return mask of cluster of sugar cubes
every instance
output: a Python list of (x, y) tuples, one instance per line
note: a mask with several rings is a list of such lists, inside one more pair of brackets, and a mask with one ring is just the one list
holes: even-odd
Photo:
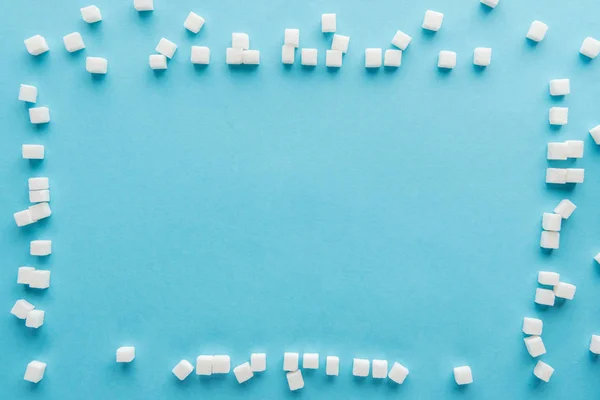
[(260, 52), (257, 50), (250, 50), (250, 42), (249, 35), (246, 33), (233, 32), (232, 35), (232, 46), (226, 50), (226, 63), (229, 65), (256, 65), (260, 64)]
[(30, 203), (36, 203), (24, 210), (18, 212), (13, 215), (16, 223), (18, 227), (26, 226), (45, 218), (49, 217), (51, 214), (51, 210), (49, 204), (50, 198), (49, 185), (49, 181), (47, 177), (35, 177), (28, 180)]

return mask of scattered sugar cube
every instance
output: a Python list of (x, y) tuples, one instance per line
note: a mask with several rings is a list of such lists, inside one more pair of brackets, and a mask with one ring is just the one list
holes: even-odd
[(50, 121), (50, 117), (49, 108), (47, 107), (34, 107), (29, 109), (30, 122), (33, 124), (40, 124), (47, 123)]
[(29, 191), (29, 199), (31, 203), (49, 202), (50, 200), (50, 194), (49, 190), (40, 190), (36, 191)]
[(388, 361), (386, 360), (380, 360), (374, 359), (372, 362), (372, 377), (375, 379), (383, 379), (387, 377), (388, 371)]
[(28, 186), (29, 190), (40, 190), (49, 189), (49, 181), (47, 177), (35, 177), (33, 178), (29, 178), (28, 181)]
[(398, 384), (403, 384), (403, 383), (409, 374), (409, 370), (398, 362), (394, 362), (394, 363), (388, 375), (388, 378), (394, 382)]
[(590, 37), (586, 37), (583, 42), (580, 49), (580, 53), (585, 56), (592, 59), (596, 58), (600, 53), (600, 41), (596, 40), (597, 39)]
[(468, 366), (460, 366), (462, 367), (458, 367), (454, 368), (454, 374), (455, 382), (459, 385), (464, 385), (471, 384), (473, 381), (472, 372), (470, 367)]
[(365, 68), (377, 68), (381, 67), (382, 63), (382, 48), (367, 48), (365, 51)]
[(247, 50), (249, 49), (249, 38), (248, 34), (244, 33), (232, 33), (232, 48), (236, 49)]
[(428, 30), (436, 32), (441, 28), (443, 20), (444, 14), (442, 13), (430, 10), (427, 10), (425, 14), (423, 23), (421, 28)]
[(488, 66), (491, 64), (492, 48), (487, 48), (479, 47), (474, 49), (474, 65), (481, 66)]
[(330, 67), (338, 68), (342, 66), (342, 54), (344, 54), (340, 51), (334, 50), (327, 50), (326, 53), (326, 66), (332, 68)]
[(568, 79), (555, 79), (550, 81), (550, 94), (553, 96), (562, 96), (570, 94), (570, 80)]
[(403, 51), (407, 48), (410, 43), (412, 39), (412, 37), (405, 33), (399, 30), (398, 30), (394, 36), (391, 42), (391, 44)]
[(243, 51), (242, 49), (232, 48), (227, 48), (226, 53), (226, 63), (230, 65), (238, 65), (242, 64), (243, 56)]
[(241, 384), (247, 381), (253, 377), (254, 375), (251, 368), (250, 364), (247, 362), (238, 366), (233, 369), (233, 372), (239, 384)]
[(45, 312), (41, 310), (31, 310), (27, 315), (25, 325), (27, 327), (36, 329), (42, 326), (44, 322)]
[(336, 14), (322, 14), (321, 19), (322, 31), (323, 33), (327, 33), (336, 32)]
[(178, 379), (182, 381), (188, 377), (190, 375), (194, 368), (192, 364), (189, 361), (185, 360), (181, 360), (172, 370), (172, 372)]
[(99, 8), (95, 5), (91, 5), (80, 9), (83, 20), (88, 23), (94, 23), (98, 22), (102, 20), (101, 12)]
[(573, 299), (576, 291), (576, 286), (568, 283), (563, 282), (559, 282), (558, 284), (554, 286), (554, 293), (556, 297), (571, 300)]
[(173, 58), (174, 54), (175, 53), (177, 49), (177, 45), (169, 40), (163, 37), (164, 38), (161, 38), (155, 50), (159, 53), (162, 54), (170, 59)]
[(481, 3), (491, 8), (494, 8), (498, 5), (499, 1), (500, 0), (481, 0)]
[(27, 365), (26, 371), (24, 376), (24, 380), (34, 383), (40, 382), (43, 378), (46, 368), (46, 364), (42, 362), (34, 360)]
[(549, 231), (543, 231), (541, 235), (540, 245), (542, 248), (549, 249), (558, 249), (559, 247), (560, 236), (559, 232)]
[(228, 374), (231, 368), (230, 365), (230, 356), (226, 355), (214, 355), (212, 362), (212, 374)]
[(196, 34), (199, 33), (199, 32), (205, 23), (205, 19), (199, 15), (193, 12), (190, 12), (184, 22), (184, 28)]
[(349, 44), (350, 37), (348, 36), (341, 35), (337, 34), (334, 34), (332, 42), (331, 50), (335, 50), (340, 51), (343, 53), (347, 53)]
[(284, 44), (282, 47), (282, 60), (283, 64), (293, 64), (295, 60), (295, 47), (291, 45)]
[(46, 289), (50, 287), (50, 278), (51, 272), (48, 270), (39, 270), (35, 270), (30, 272), (29, 281), (30, 279), (29, 287), (37, 289)]
[(543, 321), (539, 319), (525, 317), (523, 323), (523, 333), (530, 335), (536, 335), (538, 336), (542, 334), (543, 326)]
[(119, 363), (128, 363), (132, 362), (135, 358), (135, 347), (131, 346), (126, 346), (122, 347), (119, 347), (116, 352), (116, 362)]
[(457, 54), (455, 52), (442, 50), (439, 54), (438, 63), (438, 68), (453, 69), (456, 65), (456, 58)]
[(286, 352), (284, 355), (283, 370), (286, 371), (295, 371), (298, 369), (299, 361), (299, 354), (297, 353)]
[(149, 56), (149, 64), (152, 70), (163, 70), (167, 69), (167, 59), (165, 55), (159, 54), (153, 54)]
[(52, 240), (34, 240), (30, 242), (30, 254), (34, 256), (46, 256), (51, 254), (52, 250)]
[(16, 223), (18, 227), (26, 226), (35, 222), (32, 218), (31, 213), (29, 209), (26, 209), (13, 214)]
[(534, 375), (541, 380), (548, 383), (551, 377), (554, 372), (554, 368), (547, 364), (542, 361), (538, 361), (534, 369)]
[(370, 361), (366, 359), (360, 359), (354, 358), (353, 363), (353, 375), (359, 377), (366, 377), (369, 375), (370, 365)]
[(526, 37), (532, 41), (539, 42), (544, 39), (548, 29), (548, 26), (544, 23), (540, 21), (535, 20), (531, 25), (527, 33)]
[(97, 57), (86, 57), (86, 69), (89, 73), (96, 74), (107, 74), (108, 62), (105, 58)]
[(594, 258), (595, 261), (600, 264), (600, 253), (598, 253)]
[(32, 55), (37, 56), (46, 52), (50, 49), (49, 48), (45, 38), (39, 35), (36, 35), (29, 38), (24, 41), (27, 51)]
[(208, 47), (200, 46), (192, 46), (191, 51), (191, 63), (196, 64), (208, 65), (210, 62), (210, 50)]
[(21, 83), (19, 93), (18, 100), (31, 103), (36, 103), (37, 99), (37, 88), (34, 86), (22, 84)]
[(292, 372), (288, 372), (286, 375), (290, 391), (295, 391), (303, 388), (304, 386), (304, 381), (302, 375), (301, 370), (296, 370)]
[(242, 55), (242, 62), (243, 64), (252, 65), (256, 65), (260, 64), (260, 54), (259, 50), (243, 50)]
[(81, 35), (79, 32), (74, 32), (64, 36), (63, 39), (64, 44), (67, 51), (72, 53), (81, 50), (85, 48), (85, 45)]
[(17, 283), (20, 284), (25, 284), (29, 285), (30, 284), (31, 274), (32, 271), (35, 271), (35, 268), (27, 266), (23, 266), (18, 268), (18, 274)]
[(559, 214), (547, 213), (543, 213), (542, 226), (543, 229), (547, 231), (552, 231), (556, 232), (560, 231), (561, 227), (562, 218)]
[(317, 65), (318, 55), (318, 50), (314, 48), (303, 48), (301, 52), (301, 61), (302, 65), (307, 66), (315, 66)]
[(543, 271), (539, 271), (538, 274), (538, 283), (542, 285), (547, 285), (552, 286), (557, 285), (560, 281), (560, 274), (553, 272)]
[(22, 147), (22, 158), (25, 159), (44, 159), (44, 146), (42, 145), (28, 144), (23, 144)]
[(549, 113), (549, 121), (551, 125), (566, 125), (568, 122), (568, 107), (551, 107)]
[(546, 183), (557, 184), (565, 184), (567, 181), (567, 169), (561, 168), (547, 168), (546, 173)]
[(590, 129), (589, 133), (597, 145), (600, 145), (600, 125), (598, 125), (591, 129)]
[(304, 353), (303, 356), (303, 368), (306, 369), (318, 369), (319, 367), (319, 354), (317, 353)]
[(524, 340), (527, 350), (532, 357), (537, 357), (546, 353), (546, 350), (542, 338), (539, 336), (529, 336), (531, 337), (524, 338)]
[(554, 306), (555, 300), (555, 295), (553, 291), (547, 289), (537, 288), (536, 291), (535, 299), (535, 303), (542, 305), (550, 306)]
[(568, 158), (583, 158), (584, 146), (584, 142), (579, 140), (568, 140), (564, 142), (567, 147), (567, 154)]
[(211, 355), (201, 355), (197, 357), (196, 362), (196, 374), (199, 375), (204, 376), (208, 376), (212, 375), (213, 356)]
[(266, 371), (266, 354), (264, 353), (252, 353), (251, 355), (250, 362), (251, 368), (253, 372), (262, 372)]
[(134, 0), (134, 8), (138, 11), (153, 11), (154, 7), (153, 4), (153, 0)]
[(299, 46), (299, 29), (285, 29), (284, 36), (284, 44), (286, 45), (290, 45), (296, 48), (300, 47)]
[(566, 143), (562, 142), (549, 142), (547, 149), (547, 160), (567, 160), (568, 151), (568, 147)]
[(584, 181), (584, 176), (585, 170), (581, 168), (568, 168), (566, 171), (566, 183), (583, 183)]
[(600, 354), (600, 336), (596, 335), (592, 335), (590, 345), (590, 351), (595, 354)]
[(50, 207), (48, 203), (39, 203), (29, 207), (29, 212), (30, 210), (31, 217), (34, 222), (48, 217), (51, 215), (51, 211)]
[(23, 299), (21, 299), (16, 301), (10, 312), (12, 314), (18, 318), (24, 320), (26, 319), (29, 312), (33, 310), (34, 310), (35, 306)]
[(384, 66), (387, 67), (398, 67), (401, 65), (402, 57), (402, 51), (400, 50), (393, 50), (389, 49), (385, 51), (384, 58)]
[(326, 375), (331, 376), (338, 376), (339, 374), (339, 357), (335, 356), (327, 356), (326, 359)]

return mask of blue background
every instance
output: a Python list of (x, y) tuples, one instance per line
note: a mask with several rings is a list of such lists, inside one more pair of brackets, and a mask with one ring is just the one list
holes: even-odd
[[(600, 273), (592, 258), (600, 249), (598, 152), (587, 131), (598, 123), (599, 61), (586, 62), (577, 52), (585, 36), (600, 36), (597, 20), (600, 4), (593, 0), (502, 1), (492, 12), (475, 0), (383, 1), (156, 1), (154, 14), (139, 16), (130, 1), (98, 0), (104, 20), (93, 26), (82, 22), (79, 2), (4, 1), (0, 18), (3, 55), (0, 59), (0, 206), (3, 216), (0, 221), (0, 302), (5, 311), (0, 319), (0, 386), (6, 399), (111, 399), (274, 398), (339, 399), (389, 398), (438, 399), (553, 399), (599, 397), (600, 363), (587, 351), (591, 334), (600, 332)], [(233, 367), (247, 360), (252, 351), (268, 352), (268, 372), (240, 387), (232, 375), (178, 382), (169, 370), (181, 359), (209, 353), (230, 353)], [(584, 139), (585, 159), (555, 163), (586, 168), (586, 182), (576, 187), (549, 188), (544, 182), (547, 141)], [(27, 177), (50, 176), (53, 217), (28, 228), (17, 228), (11, 214), (28, 206)], [(523, 316), (542, 317), (547, 354), (541, 358), (557, 369), (549, 385), (538, 382), (531, 373), (537, 361), (526, 354), (521, 328)], [(395, 359), (411, 369), (404, 386), (351, 377), (352, 357)], [(533, 305), (537, 270), (552, 270), (577, 287), (576, 299), (546, 310)], [(398, 70), (365, 71), (364, 48), (387, 47), (397, 28), (414, 36)], [(579, 207), (562, 228), (560, 249), (549, 255), (539, 250), (542, 212), (551, 212), (562, 198), (571, 198)], [(291, 395), (281, 368), (283, 351), (320, 352), (321, 370), (305, 374), (306, 387)], [(323, 66), (331, 37), (320, 33), (320, 13), (337, 12), (339, 33), (352, 37), (342, 69), (334, 73)], [(300, 28), (301, 46), (319, 48), (318, 68), (285, 67), (280, 62), (284, 28)], [(262, 50), (260, 67), (228, 69), (223, 59), (233, 31), (248, 32), (252, 48)], [(52, 121), (38, 129), (29, 123), (26, 106), (16, 100), (20, 82), (38, 86), (40, 106), (50, 106)], [(47, 312), (45, 326), (34, 332), (7, 312), (18, 298), (25, 298)], [(15, 282), (20, 264), (52, 269), (52, 287), (46, 291), (27, 290)], [(163, 35), (180, 46), (166, 73), (154, 74), (147, 59)], [(26, 364), (34, 358), (49, 363), (44, 381), (35, 386), (22, 380)], [(46, 37), (52, 51), (38, 59), (27, 54), (22, 40), (36, 33)], [(19, 157), (21, 143), (45, 143), (47, 159), (35, 165)], [(85, 70), (85, 56), (107, 57), (110, 70), (104, 79), (93, 79)], [(446, 13), (441, 31), (430, 35), (420, 29), (426, 8)], [(548, 108), (558, 104), (570, 107), (569, 124), (559, 130), (548, 126)], [(561, 100), (548, 96), (549, 79), (571, 77), (572, 94)], [(537, 46), (527, 42), (524, 35), (534, 18), (551, 26), (545, 39)], [(28, 256), (30, 239), (53, 239), (53, 254), (45, 260)], [(437, 71), (437, 53), (444, 48), (458, 52), (458, 66), (450, 74)], [(190, 45), (208, 45), (212, 51), (209, 67), (195, 67), (189, 62)], [(453, 382), (452, 367), (466, 364), (472, 366), (475, 384), (459, 389)], [(474, 47), (493, 47), (492, 66), (480, 71), (471, 65)], [(77, 54), (66, 53), (61, 36), (79, 30), (88, 48)], [(181, 25), (191, 9), (208, 20), (198, 36), (187, 33)], [(116, 347), (135, 344), (137, 359), (125, 368), (114, 361)], [(340, 377), (329, 380), (324, 373), (324, 357), (330, 353), (341, 357)]]

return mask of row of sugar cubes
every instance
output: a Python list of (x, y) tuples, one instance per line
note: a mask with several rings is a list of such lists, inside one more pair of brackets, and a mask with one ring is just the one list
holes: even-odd
[(29, 225), (42, 219), (50, 217), (52, 213), (49, 204), (50, 198), (49, 185), (49, 181), (47, 177), (37, 177), (28, 179), (29, 191), (29, 198), (32, 203), (37, 203), (24, 210), (18, 212), (14, 214), (15, 223), (20, 227)]
[(559, 248), (560, 238), (560, 231), (562, 227), (562, 220), (570, 217), (576, 208), (576, 205), (567, 199), (564, 199), (556, 206), (553, 213), (543, 213), (542, 220), (542, 231), (540, 243), (540, 247), (553, 250)]

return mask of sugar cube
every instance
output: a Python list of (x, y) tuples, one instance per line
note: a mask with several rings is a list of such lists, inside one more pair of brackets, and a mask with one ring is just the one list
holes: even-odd
[(555, 272), (543, 271), (539, 271), (538, 274), (538, 283), (542, 285), (547, 285), (552, 286), (557, 285), (560, 281), (560, 274), (559, 274)]
[(540, 243), (540, 247), (542, 248), (549, 249), (557, 249), (559, 248), (560, 236), (559, 232), (549, 231), (542, 231)]
[(498, 5), (499, 1), (500, 0), (481, 0), (481, 3), (493, 9), (494, 8)]
[(530, 336), (524, 339), (527, 350), (532, 357), (537, 357), (546, 353), (546, 350), (542, 338), (534, 335), (535, 336)]
[(536, 335), (538, 336), (542, 334), (543, 326), (543, 321), (539, 319), (533, 318), (525, 317), (523, 322), (523, 326), (522, 329), (523, 333), (530, 335)]
[(256, 65), (260, 64), (260, 54), (259, 50), (243, 50), (242, 55), (242, 63), (248, 65)]
[(22, 84), (21, 83), (19, 93), (18, 100), (31, 103), (36, 103), (37, 99), (37, 88), (34, 86)]
[(163, 37), (164, 38), (161, 38), (155, 50), (159, 53), (162, 54), (170, 59), (173, 58), (174, 54), (175, 53), (177, 49), (177, 45), (169, 40)]
[(242, 64), (243, 56), (243, 51), (242, 49), (234, 48), (227, 48), (226, 53), (226, 63), (230, 65), (238, 65)]
[(83, 20), (88, 23), (94, 23), (98, 22), (102, 20), (101, 12), (99, 8), (95, 5), (91, 5), (80, 9)]
[(436, 32), (441, 28), (443, 20), (444, 14), (442, 13), (430, 10), (427, 10), (424, 17), (422, 28), (428, 30)]
[(567, 181), (567, 169), (563, 168), (547, 168), (546, 171), (546, 183), (557, 184), (565, 184)]
[(370, 361), (366, 359), (362, 359), (354, 358), (353, 363), (353, 375), (359, 377), (366, 377), (369, 375), (370, 365)]
[(389, 49), (385, 51), (384, 58), (384, 66), (387, 67), (398, 67), (401, 65), (402, 57), (402, 51), (400, 50), (395, 50)]
[(535, 303), (542, 305), (550, 306), (554, 306), (555, 300), (555, 295), (553, 291), (548, 289), (537, 288), (536, 291), (535, 299)]
[(116, 352), (116, 362), (119, 363), (128, 363), (132, 362), (135, 358), (135, 347), (131, 346), (126, 346), (122, 347), (119, 347)]
[(321, 19), (322, 32), (327, 33), (336, 32), (336, 14), (322, 14)]
[(41, 203), (35, 204), (29, 207), (29, 212), (30, 210), (31, 217), (34, 222), (48, 217), (51, 215), (51, 210), (49, 204), (45, 202)]
[(30, 254), (34, 256), (46, 256), (51, 254), (52, 250), (52, 240), (34, 240), (30, 242)]
[(598, 253), (594, 258), (595, 261), (600, 264), (600, 253)]
[(559, 282), (558, 284), (554, 286), (554, 293), (556, 297), (571, 300), (573, 299), (576, 291), (576, 286), (568, 283), (563, 282)]
[(134, 8), (138, 11), (151, 11), (154, 9), (153, 0), (134, 0)]
[(26, 371), (24, 376), (24, 380), (34, 383), (40, 382), (43, 378), (46, 368), (46, 364), (42, 362), (34, 360), (27, 365)]
[(388, 373), (388, 361), (386, 360), (382, 360), (374, 359), (372, 362), (372, 377), (375, 379), (383, 379), (387, 377)]
[(205, 23), (205, 19), (199, 15), (193, 12), (190, 12), (184, 22), (184, 28), (195, 34), (199, 33), (199, 32)]
[(29, 209), (26, 209), (13, 214), (16, 223), (18, 227), (26, 226), (35, 222), (32, 218), (32, 217), (31, 213)]
[(301, 52), (301, 61), (302, 65), (307, 66), (315, 66), (317, 65), (318, 55), (318, 50), (314, 48), (303, 48)]
[(340, 51), (343, 53), (347, 53), (348, 50), (350, 37), (348, 36), (341, 35), (337, 34), (334, 34), (332, 42), (331, 50), (335, 50)]
[(331, 376), (338, 376), (339, 374), (339, 357), (335, 356), (327, 356), (326, 359), (326, 375)]
[(191, 51), (191, 62), (194, 64), (208, 65), (210, 62), (210, 50), (208, 47), (200, 46), (192, 46)]
[(545, 23), (536, 20), (532, 22), (532, 23), (527, 33), (526, 37), (532, 41), (539, 42), (544, 39), (548, 29), (548, 27)]
[(398, 30), (392, 39), (391, 44), (403, 51), (407, 48), (410, 43), (412, 39), (412, 37), (405, 33), (399, 30)]
[(580, 140), (568, 140), (564, 142), (567, 147), (567, 154), (568, 158), (583, 158), (584, 146), (584, 142)]
[(284, 352), (283, 370), (286, 371), (295, 371), (298, 369), (299, 361), (299, 355), (298, 353), (286, 352), (285, 354)]
[(107, 74), (108, 62), (105, 58), (97, 57), (86, 57), (86, 69), (89, 73), (96, 74)]
[(551, 107), (549, 113), (549, 121), (551, 125), (566, 125), (568, 122), (568, 107)]
[(264, 353), (252, 353), (251, 355), (250, 362), (251, 368), (253, 372), (262, 372), (266, 371), (266, 354)]
[(49, 48), (45, 38), (39, 35), (36, 35), (29, 38), (24, 41), (27, 51), (32, 55), (37, 56), (46, 52), (50, 49)]
[(566, 143), (562, 142), (549, 142), (547, 148), (547, 160), (567, 160), (568, 151), (568, 147)]
[(600, 124), (589, 130), (589, 132), (592, 138), (597, 145), (600, 145)]
[(454, 370), (454, 374), (455, 382), (459, 385), (464, 385), (471, 384), (473, 381), (472, 372), (470, 367), (468, 366), (463, 366), (459, 367), (455, 367)]
[(403, 383), (409, 374), (409, 371), (405, 366), (395, 361), (388, 375), (388, 378), (394, 382), (398, 384), (403, 384)]
[(241, 384), (247, 381), (253, 377), (254, 375), (251, 368), (250, 364), (247, 362), (240, 365), (239, 365), (233, 369), (233, 372), (239, 384)]
[(27, 327), (36, 329), (42, 326), (44, 322), (45, 312), (41, 310), (32, 310), (28, 312), (26, 319), (25, 326)]
[(23, 266), (18, 268), (18, 274), (17, 283), (20, 284), (25, 284), (29, 285), (30, 284), (31, 276), (31, 272), (35, 271), (35, 268), (27, 266)]
[(570, 80), (568, 79), (555, 79), (550, 81), (550, 94), (553, 96), (562, 96), (570, 94)]
[(365, 68), (377, 68), (381, 67), (382, 63), (382, 48), (367, 48), (365, 51)]
[(68, 34), (63, 37), (63, 40), (66, 50), (71, 53), (84, 49), (85, 45), (81, 35), (79, 32), (73, 32)]
[(542, 224), (542, 228), (547, 231), (552, 231), (556, 232), (560, 231), (561, 227), (562, 218), (559, 214), (549, 213), (543, 213)]
[(167, 59), (165, 55), (159, 54), (153, 54), (149, 56), (149, 64), (152, 70), (163, 70), (167, 69)]
[(568, 168), (566, 171), (566, 183), (583, 183), (584, 181), (584, 176), (585, 170), (581, 168)]
[(474, 65), (481, 66), (488, 66), (491, 64), (492, 48), (487, 48), (479, 47), (474, 49)]
[(37, 289), (45, 289), (49, 288), (50, 284), (50, 278), (51, 272), (48, 270), (39, 270), (35, 270), (30, 272), (29, 277), (29, 287)]
[(319, 367), (319, 354), (317, 353), (304, 353), (303, 356), (303, 368), (306, 369), (318, 369)]
[(29, 178), (28, 181), (28, 186), (29, 190), (40, 190), (49, 189), (49, 181), (47, 177), (35, 177), (33, 178)]
[(342, 66), (342, 54), (344, 54), (340, 51), (334, 50), (327, 50), (326, 53), (326, 66), (332, 68), (338, 68)]
[(580, 49), (580, 53), (585, 56), (592, 59), (596, 58), (600, 53), (600, 41), (596, 39), (591, 37), (586, 37), (583, 42)]
[(228, 374), (231, 368), (230, 365), (230, 356), (226, 355), (214, 355), (212, 362), (212, 374)]
[(598, 335), (592, 335), (589, 349), (590, 349), (591, 352), (598, 355), (599, 353), (600, 355), (600, 336)]
[(194, 368), (192, 364), (189, 361), (185, 360), (181, 360), (172, 370), (172, 372), (178, 379), (182, 381), (188, 377), (190, 375)]
[(542, 361), (538, 361), (534, 369), (534, 375), (541, 380), (548, 383), (551, 377), (554, 372), (554, 368), (547, 364)]
[(295, 60), (295, 47), (291, 45), (284, 44), (282, 47), (282, 60), (283, 64), (293, 64)]
[(39, 160), (44, 159), (44, 154), (45, 154), (43, 145), (29, 144), (23, 144), (22, 147), (22, 158), (25, 159), (35, 159)]
[(453, 69), (456, 65), (456, 56), (457, 56), (455, 52), (451, 51), (442, 50), (439, 54), (438, 63), (438, 67), (440, 68), (449, 69)]
[(301, 370), (294, 370), (296, 371), (288, 372), (286, 375), (290, 391), (295, 391), (303, 388), (304, 386), (304, 381), (302, 375)]
[(208, 376), (212, 375), (212, 371), (213, 357), (212, 355), (201, 355), (197, 357), (196, 362), (196, 374), (199, 375), (204, 376)]
[(16, 301), (11, 310), (10, 313), (20, 319), (24, 320), (28, 317), (27, 316), (30, 311), (34, 310), (35, 306), (23, 299), (21, 299)]
[(30, 122), (33, 124), (40, 124), (47, 123), (50, 121), (50, 117), (49, 108), (47, 107), (34, 107), (29, 109)]
[(284, 44), (286, 45), (290, 45), (296, 48), (300, 47), (299, 46), (299, 29), (285, 29), (284, 36)]
[(232, 33), (232, 48), (236, 49), (247, 50), (249, 49), (249, 35), (245, 33)]

